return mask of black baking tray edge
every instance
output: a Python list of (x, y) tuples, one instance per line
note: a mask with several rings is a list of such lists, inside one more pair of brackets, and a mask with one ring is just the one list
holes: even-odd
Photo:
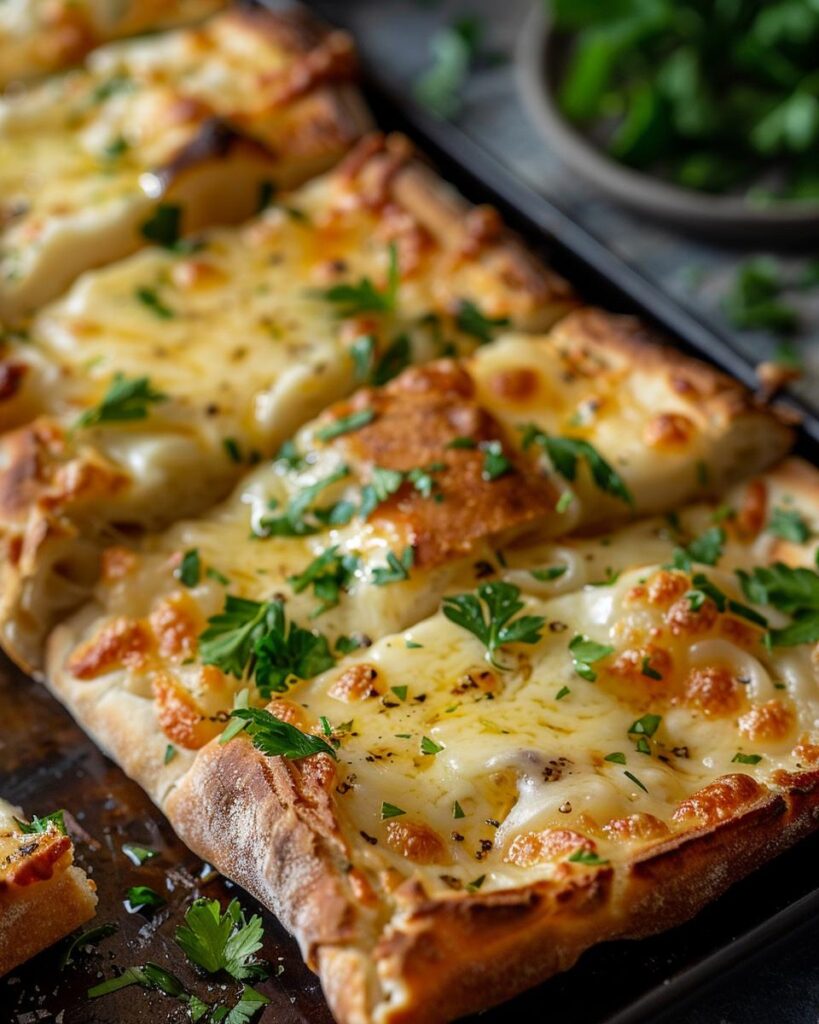
[[(813, 835), (739, 883), (687, 924), (643, 941), (606, 943), (587, 951), (575, 968), (479, 1017), (483, 1024), (498, 1024), (510, 1020), (538, 1019), (546, 1008), (560, 1014), (561, 1024), (635, 1024), (661, 1020), (671, 1009), (676, 1014), (728, 974), (816, 921), (819, 911), (819, 888), (815, 888), (815, 866), (819, 848), (819, 835)], [(615, 312), (636, 313), (653, 323), (680, 349), (712, 363), (753, 390), (760, 386), (753, 365), (742, 355), (730, 337), (705, 324), (555, 205), (521, 180), (456, 125), (433, 117), (364, 63), (364, 92), (380, 129), (404, 131), (447, 180), (473, 202), (492, 204), (530, 247), (543, 254), (554, 269), (569, 279), (586, 301)], [(796, 396), (786, 395), (777, 402), (801, 418), (795, 451), (814, 462), (819, 454), (819, 415)], [(338, 3), (315, 1), (309, 4), (321, 17), (344, 27)]]

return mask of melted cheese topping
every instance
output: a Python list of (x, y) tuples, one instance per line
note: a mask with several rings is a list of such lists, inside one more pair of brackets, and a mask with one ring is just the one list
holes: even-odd
[[(300, 142), (292, 142), (300, 121), (302, 130), (327, 118), (308, 97), (275, 103), (294, 55), (240, 17), (227, 14), (198, 29), (183, 30), (95, 51), (85, 67), (0, 102), (0, 313), (8, 320), (54, 296), (82, 270), (127, 254), (146, 242), (140, 231), (165, 195), (180, 204), (186, 230), (250, 215), (256, 205), (258, 184), (265, 179), (289, 187), (325, 166), (344, 149), (339, 134), (326, 130)], [(226, 154), (215, 142), (205, 142), (215, 118), (222, 118), (270, 147), (270, 151), (235, 148)], [(162, 171), (180, 156), (185, 158), (175, 171)], [(196, 139), (200, 152), (184, 151)], [(201, 165), (201, 185), (193, 172)], [(222, 164), (218, 181), (212, 174)]]
[[(760, 630), (723, 615), (687, 613), (678, 601), (691, 585), (686, 575), (645, 566), (625, 573), (610, 587), (585, 586), (547, 601), (528, 600), (523, 613), (544, 617), (543, 637), (535, 647), (517, 645), (495, 656), (501, 668), (490, 662), (478, 638), (439, 615), (398, 636), (385, 638), (355, 660), (319, 679), (293, 688), (288, 696), (311, 724), (326, 716), (340, 739), (338, 806), (358, 863), (374, 871), (420, 872), (430, 890), (465, 887), (483, 875), (482, 891), (527, 883), (562, 869), (567, 857), (583, 849), (613, 863), (647, 842), (660, 840), (697, 822), (687, 798), (726, 775), (747, 774), (763, 783), (777, 769), (796, 769), (801, 755), (796, 743), (807, 733), (815, 742), (819, 717), (819, 683), (808, 647), (767, 653), (760, 642)], [(593, 663), (596, 681), (580, 678), (568, 644), (578, 633), (614, 650)], [(366, 666), (371, 696), (351, 698), (349, 681)], [(725, 571), (713, 569), (708, 574), (730, 596), (737, 596), (735, 583)], [(655, 730), (649, 722), (642, 733), (634, 725), (646, 715), (661, 716)], [(754, 765), (736, 760), (738, 752), (759, 760)], [(644, 675), (645, 663), (660, 679)], [(731, 813), (729, 799), (718, 814)]]

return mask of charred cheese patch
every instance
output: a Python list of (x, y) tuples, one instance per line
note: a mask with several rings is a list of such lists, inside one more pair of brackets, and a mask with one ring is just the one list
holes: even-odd
[[(53, 298), (82, 271), (120, 257), (151, 240), (173, 243), (179, 233), (246, 217), (258, 208), (259, 188), (289, 187), (334, 163), (367, 123), (356, 96), (346, 84), (355, 69), (348, 37), (319, 29), (303, 16), (258, 11), (228, 11), (202, 25), (94, 51), (83, 68), (0, 100), (0, 316), (9, 321)], [(302, 89), (291, 88), (294, 74), (304, 83)]]
[(52, 944), (93, 916), (97, 900), (94, 885), (79, 868), (72, 865), (74, 851), (71, 839), (51, 822), (40, 831), (24, 831), (16, 808), (0, 799), (0, 975)]

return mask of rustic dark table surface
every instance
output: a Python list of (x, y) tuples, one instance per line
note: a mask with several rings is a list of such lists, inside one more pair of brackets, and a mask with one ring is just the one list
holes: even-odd
[[(191, 989), (210, 1001), (235, 995), (235, 986), (225, 992), (195, 976), (171, 939), (186, 907), (196, 894), (225, 898), (237, 892), (177, 842), (167, 824), (142, 793), (99, 752), (41, 687), (0, 661), (5, 722), (0, 733), (0, 793), (41, 814), (61, 805), (74, 810), (78, 860), (97, 881), (101, 901), (95, 924), (115, 922), (118, 929), (66, 967), (59, 965), (65, 944), (38, 957), (0, 983), (0, 1024), (153, 1024), (188, 1020), (184, 1007), (162, 995), (131, 987), (89, 1004), (86, 989), (129, 965), (155, 960), (176, 972)], [(720, 303), (738, 263), (749, 254), (686, 240), (614, 208), (576, 182), (544, 148), (518, 102), (511, 60), (495, 63), (470, 77), (458, 121), (470, 135), (666, 288), (707, 315), (720, 318)], [(758, 922), (757, 894), (764, 888), (768, 909), (785, 905), (808, 890), (819, 850), (816, 840), (744, 883), (692, 925), (640, 944), (614, 944), (586, 955), (579, 968), (480, 1020), (486, 1024), (540, 1019), (559, 1014), (561, 1024), (594, 1024), (627, 1000), (637, 979), (645, 990)], [(693, 1002), (662, 1017), (670, 1024), (813, 1024), (819, 1020), (819, 925), (809, 925), (724, 978)], [(363, 50), (393, 82), (410, 88), (428, 59), (428, 41), (436, 26), (461, 13), (480, 14), (486, 26), (486, 47), (509, 56), (530, 0), (442, 0), (336, 0), (321, 6), (354, 30)], [(261, 1024), (332, 1024), (314, 976), (304, 967), (295, 946), (270, 915), (241, 893), (246, 911), (263, 913), (266, 936), (263, 954), (273, 967), (272, 978), (258, 986), (271, 1000)], [(145, 883), (166, 894), (168, 906), (152, 915), (131, 914), (122, 906), (126, 888)], [(800, 386), (807, 397), (817, 396), (819, 351), (807, 329), (799, 341), (809, 373)], [(160, 855), (138, 868), (122, 852), (122, 844), (131, 841), (156, 849)], [(755, 361), (770, 355), (774, 341), (763, 335), (745, 335), (740, 342)], [(803, 312), (807, 323), (819, 316), (809, 297)]]

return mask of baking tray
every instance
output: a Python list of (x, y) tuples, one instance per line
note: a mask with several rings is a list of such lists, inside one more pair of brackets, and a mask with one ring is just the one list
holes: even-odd
[[(0, 792), (35, 814), (66, 806), (76, 814), (77, 860), (97, 882), (101, 903), (93, 926), (113, 922), (118, 929), (62, 968), (65, 943), (43, 953), (0, 982), (0, 1021), (18, 1024), (155, 1024), (187, 1021), (186, 1008), (161, 994), (132, 988), (89, 1002), (86, 990), (122, 968), (152, 960), (172, 969), (194, 991), (211, 1002), (224, 993), (195, 974), (172, 939), (190, 900), (200, 894), (225, 901), (239, 891), (187, 850), (146, 795), (98, 750), (50, 695), (4, 659), (0, 659), (0, 684), (5, 715), (0, 738)], [(676, 1011), (728, 971), (814, 920), (819, 909), (819, 890), (813, 890), (819, 835), (814, 835), (737, 885), (688, 924), (644, 941), (606, 943), (587, 952), (574, 969), (479, 1017), (482, 1024), (542, 1018), (546, 1006), (566, 1024), (630, 1024), (659, 1019), (670, 1006)], [(365, 92), (382, 127), (406, 131), (455, 186), (474, 202), (492, 202), (534, 248), (545, 253), (554, 267), (571, 279), (587, 300), (617, 311), (642, 313), (679, 343), (754, 387), (754, 371), (726, 337), (715, 334), (552, 205), (519, 181), (454, 126), (433, 120), (368, 74)], [(316, 978), (303, 964), (298, 949), (273, 916), (246, 894), (239, 893), (246, 911), (261, 914), (266, 928), (263, 955), (274, 967), (272, 979), (257, 985), (271, 1000), (260, 1024), (332, 1024)], [(126, 888), (145, 883), (165, 894), (169, 904), (152, 916), (128, 913), (123, 903)], [(816, 458), (819, 422), (810, 410), (788, 400), (805, 417), (798, 447), (807, 456)], [(157, 849), (159, 856), (137, 868), (121, 850), (127, 841)], [(313, 4), (330, 21), (339, 13), (339, 5)]]

